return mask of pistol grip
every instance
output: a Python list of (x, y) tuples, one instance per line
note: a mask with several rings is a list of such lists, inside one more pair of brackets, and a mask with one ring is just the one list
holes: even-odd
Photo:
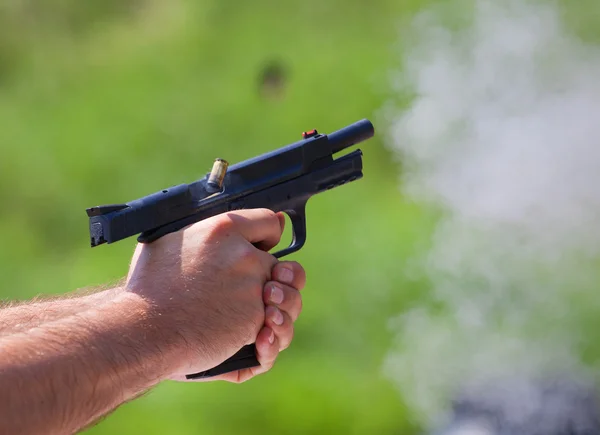
[(256, 367), (260, 365), (256, 357), (256, 353), (255, 344), (246, 345), (230, 358), (217, 366), (211, 369), (193, 374), (186, 375), (186, 379), (197, 379), (208, 378), (234, 371), (246, 368)]
[[(256, 349), (254, 344), (250, 345), (246, 345), (230, 358), (217, 366), (208, 370), (194, 374), (186, 375), (186, 379), (200, 379), (212, 377), (241, 369), (255, 367), (260, 365), (256, 357)], [(302, 248), (306, 241), (306, 217), (305, 212), (306, 202), (302, 202), (291, 207), (284, 207), (283, 211), (289, 216), (293, 227), (293, 238), (291, 244), (286, 248), (273, 254), (277, 259), (297, 251)]]

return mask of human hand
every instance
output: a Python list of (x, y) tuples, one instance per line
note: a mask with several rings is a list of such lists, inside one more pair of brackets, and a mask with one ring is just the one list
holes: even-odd
[[(141, 244), (137, 246), (126, 282), (126, 289), (143, 297), (152, 307), (149, 315), (153, 323), (161, 332), (161, 343), (157, 343), (170, 368), (167, 377), (172, 378), (209, 369), (223, 362), (245, 345), (257, 341), (261, 362), (266, 368), (274, 361), (273, 352), (275, 343), (269, 343), (270, 328), (276, 335), (279, 348), (291, 340), (289, 317), (300, 310), (286, 306), (292, 313), (285, 311), (283, 325), (273, 324), (274, 307), (268, 308), (266, 323), (263, 290), (277, 261), (268, 251), (279, 243), (284, 224), (283, 216), (266, 209), (253, 209), (226, 213), (200, 222), (175, 233), (169, 234), (150, 244)], [(295, 307), (294, 296), (289, 296), (287, 301)]]
[(300, 291), (304, 288), (306, 281), (306, 273), (300, 264), (296, 262), (279, 262), (272, 269), (272, 280), (266, 283), (263, 290), (263, 299), (265, 306), (265, 325), (259, 333), (256, 339), (256, 353), (260, 366), (248, 368), (227, 373), (215, 377), (186, 380), (184, 376), (175, 376), (173, 380), (193, 382), (201, 382), (221, 380), (236, 383), (244, 382), (258, 375), (269, 371), (273, 366), (280, 351), (284, 350), (289, 347), (294, 335), (294, 323), (297, 319), (302, 309), (302, 301)]

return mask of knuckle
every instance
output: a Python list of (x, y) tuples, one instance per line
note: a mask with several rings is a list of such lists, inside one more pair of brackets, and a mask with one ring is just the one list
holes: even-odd
[(214, 219), (211, 225), (208, 230), (208, 239), (218, 239), (227, 236), (233, 229), (234, 224), (232, 220), (227, 216), (219, 216)]
[(265, 218), (273, 219), (278, 221), (277, 214), (272, 210), (267, 208), (263, 208), (259, 210), (264, 214)]
[[(264, 214), (265, 219), (268, 219), (273, 226), (274, 227), (281, 228), (280, 223), (279, 217), (278, 217), (277, 213), (272, 210), (268, 209), (261, 209)], [(281, 236), (281, 233), (279, 233), (279, 236)]]
[(306, 272), (302, 265), (301, 264), (297, 262), (293, 262), (293, 266), (295, 270), (295, 275), (296, 275), (299, 287), (302, 288), (305, 286), (306, 282)]
[(305, 277), (306, 273), (305, 269), (304, 268), (299, 262), (293, 260), (292, 265), (296, 270), (296, 272)]
[(292, 287), (287, 287), (285, 292), (284, 305), (287, 301), (287, 305), (291, 308), (295, 308), (298, 307), (301, 303), (300, 298), (301, 300), (301, 297), (300, 292)]
[(258, 255), (259, 251), (251, 245), (249, 243), (240, 249), (239, 253), (240, 261), (245, 265), (253, 269), (258, 269), (258, 267), (261, 263), (260, 256)]
[(249, 378), (243, 377), (238, 373), (238, 375), (229, 382), (236, 384), (241, 384), (249, 380)]
[(284, 350), (288, 348), (290, 346), (294, 336), (294, 329), (290, 322), (290, 327), (286, 329), (286, 333), (281, 335), (283, 336), (280, 338), (280, 350)]
[(275, 356), (274, 358), (268, 361), (262, 362), (261, 365), (260, 369), (258, 370), (257, 374), (263, 374), (269, 371), (273, 368), (276, 358)]
[(258, 249), (256, 251), (258, 257), (266, 263), (264, 264), (269, 264), (269, 270), (271, 270), (275, 265), (277, 261), (277, 259), (271, 253)]
[(259, 359), (262, 369), (267, 370), (269, 370), (272, 365), (276, 359), (278, 355), (279, 351), (278, 350), (278, 345), (277, 347), (273, 349), (273, 351), (267, 354), (265, 354)]
[(261, 266), (256, 266), (260, 268), (261, 274), (265, 279), (264, 283), (272, 278), (272, 272), (273, 266), (278, 260), (271, 254), (267, 252), (262, 251), (258, 249), (254, 249), (254, 253), (258, 262)]
[(298, 315), (302, 312), (303, 306), (303, 301), (301, 296), (299, 292), (297, 292), (298, 296), (297, 297), (296, 303), (297, 315)]

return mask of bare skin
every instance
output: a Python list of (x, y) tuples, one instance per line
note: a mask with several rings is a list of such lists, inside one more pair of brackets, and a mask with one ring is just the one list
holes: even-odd
[(111, 300), (119, 293), (123, 291), (122, 285), (118, 285), (113, 288), (95, 292), (91, 294), (76, 294), (60, 297), (28, 301), (24, 303), (12, 304), (0, 309), (0, 336), (10, 335), (16, 332), (24, 332), (45, 323), (57, 320), (79, 313), (90, 308), (96, 307)]
[(90, 295), (60, 300), (44, 301), (4, 308), (0, 314), (0, 433), (23, 434), (35, 433), (66, 434), (79, 431), (113, 410), (165, 380), (183, 380), (185, 374), (198, 372), (218, 365), (246, 344), (256, 342), (259, 367), (241, 370), (209, 379), (242, 382), (270, 369), (280, 351), (288, 347), (293, 337), (293, 324), (302, 309), (300, 292), (306, 281), (304, 269), (296, 262), (279, 262), (267, 251), (277, 244), (283, 230), (283, 218), (267, 210), (245, 210), (217, 216), (165, 237), (152, 244), (137, 246), (126, 281), (120, 286)]

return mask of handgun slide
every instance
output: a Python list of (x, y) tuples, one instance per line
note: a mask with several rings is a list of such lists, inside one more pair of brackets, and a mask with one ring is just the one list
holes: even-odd
[(274, 254), (278, 258), (299, 250), (306, 241), (305, 205), (309, 198), (316, 194), (358, 179), (362, 177), (362, 151), (358, 149), (334, 160), (334, 154), (344, 149), (368, 139), (374, 135), (374, 128), (371, 122), (364, 119), (328, 135), (319, 133), (315, 130), (303, 133), (303, 140), (225, 168), (225, 172), (216, 185), (210, 173), (200, 180), (187, 184), (177, 185), (127, 203), (93, 207), (88, 209), (90, 237), (92, 247), (107, 243), (112, 243), (137, 234), (139, 243), (149, 243), (165, 235), (207, 218), (232, 210), (258, 208), (268, 208), (276, 212), (283, 211), (289, 215), (293, 226), (293, 240), (289, 247)]

